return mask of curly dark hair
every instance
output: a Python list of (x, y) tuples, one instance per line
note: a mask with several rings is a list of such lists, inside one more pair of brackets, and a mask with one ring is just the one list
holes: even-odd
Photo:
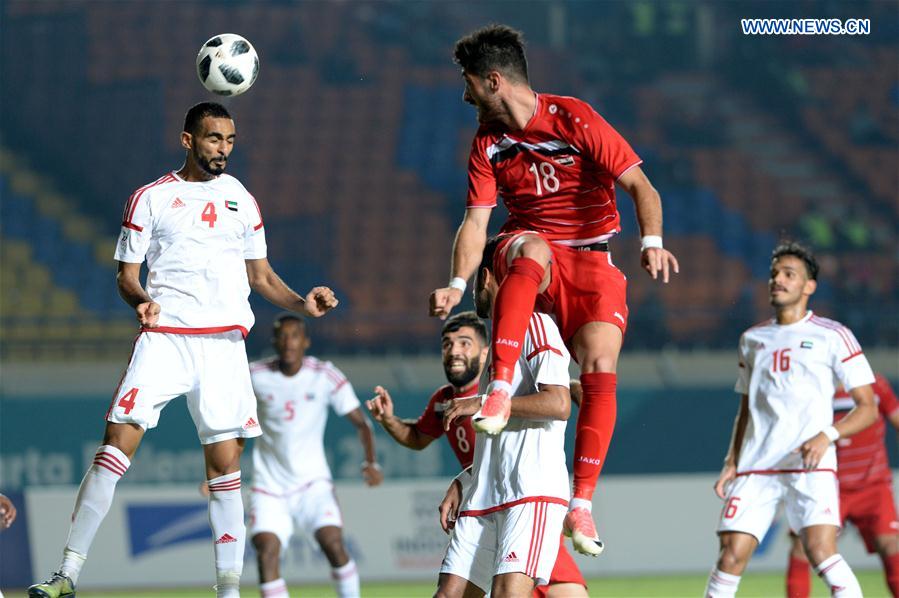
[(474, 31), (456, 42), (454, 49), (454, 61), (467, 72), (483, 78), (491, 71), (500, 71), (506, 78), (520, 82), (528, 83), (528, 68), (525, 53), (525, 43), (521, 32), (504, 25), (494, 24)]
[(796, 257), (804, 263), (809, 280), (817, 280), (819, 268), (817, 261), (812, 251), (807, 247), (796, 241), (784, 240), (772, 251), (772, 262), (785, 255)]

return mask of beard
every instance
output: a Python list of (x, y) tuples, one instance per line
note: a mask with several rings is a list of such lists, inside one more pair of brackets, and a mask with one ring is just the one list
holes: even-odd
[(227, 158), (223, 159), (223, 162), (221, 166), (212, 165), (212, 159), (208, 159), (201, 156), (198, 152), (194, 151), (194, 156), (195, 160), (202, 170), (208, 174), (216, 176), (221, 174), (224, 172), (227, 162)]
[(457, 388), (462, 388), (466, 386), (471, 382), (477, 378), (480, 372), (479, 361), (477, 357), (466, 360), (466, 366), (464, 370), (457, 373), (451, 372), (448, 363), (444, 363), (444, 369), (446, 378), (450, 384)]

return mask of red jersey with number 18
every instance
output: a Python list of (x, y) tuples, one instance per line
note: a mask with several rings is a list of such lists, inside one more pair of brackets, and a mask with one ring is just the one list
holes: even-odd
[(536, 93), (536, 111), (522, 131), (504, 131), (493, 125), (482, 125), (475, 136), (470, 153), (468, 170), (469, 182), (467, 208), (493, 208), (498, 194), (511, 214), (502, 231), (533, 230), (556, 242), (594, 241), (610, 237), (621, 229), (615, 198), (615, 182), (626, 172), (642, 162), (624, 138), (585, 102), (577, 98)]

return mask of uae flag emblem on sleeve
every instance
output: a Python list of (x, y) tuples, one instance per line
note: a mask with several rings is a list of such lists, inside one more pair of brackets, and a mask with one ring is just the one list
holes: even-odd
[(225, 204), (227, 209), (231, 211), (238, 211), (238, 205), (236, 201), (226, 200)]

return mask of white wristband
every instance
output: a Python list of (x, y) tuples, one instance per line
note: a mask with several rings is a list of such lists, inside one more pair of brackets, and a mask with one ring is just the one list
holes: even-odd
[(460, 292), (464, 293), (467, 286), (466, 280), (460, 277), (455, 277), (449, 282), (448, 287), (460, 290)]
[(831, 444), (840, 438), (840, 434), (838, 430), (832, 425), (824, 428), (821, 432), (830, 440)]
[(649, 248), (656, 248), (663, 249), (662, 237), (659, 235), (644, 235), (641, 240), (641, 252)]
[(371, 467), (377, 470), (381, 470), (381, 469), (380, 465), (376, 462), (372, 462), (364, 461), (361, 464), (361, 468), (364, 469), (368, 467)]

